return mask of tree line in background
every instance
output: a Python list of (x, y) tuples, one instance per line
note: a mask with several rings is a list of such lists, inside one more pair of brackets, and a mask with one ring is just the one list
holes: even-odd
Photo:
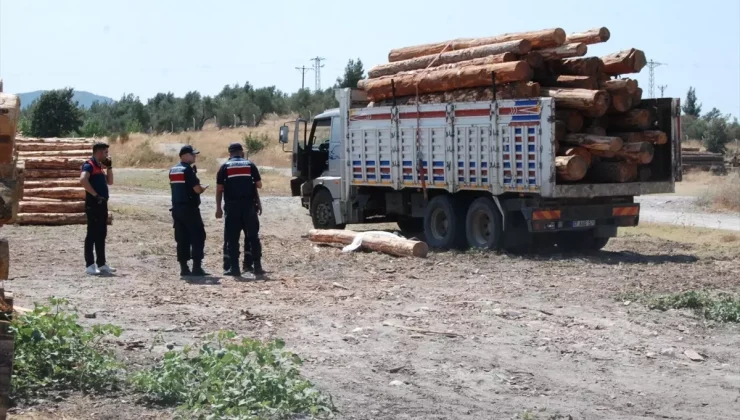
[[(216, 96), (204, 96), (194, 90), (180, 98), (171, 93), (159, 93), (145, 103), (130, 93), (114, 103), (95, 103), (88, 109), (80, 107), (73, 101), (73, 90), (68, 88), (46, 92), (29, 107), (22, 112), (20, 130), (26, 135), (40, 137), (58, 137), (77, 135), (85, 137), (124, 136), (136, 132), (160, 133), (201, 130), (207, 121), (213, 120), (219, 128), (239, 126), (258, 126), (268, 114), (282, 115), (293, 112), (307, 119), (329, 108), (338, 106), (333, 89), (337, 88), (356, 87), (359, 81), (366, 77), (361, 59), (348, 61), (342, 77), (338, 78), (333, 87), (322, 91), (313, 91), (302, 89), (292, 94), (282, 92), (273, 86), (256, 88), (247, 82), (243, 85), (226, 85)], [(729, 141), (740, 140), (740, 126), (738, 119), (722, 113), (716, 108), (702, 115), (702, 106), (698, 101), (695, 89), (691, 86), (682, 109), (682, 138), (702, 141), (708, 151), (723, 154)]]
[(349, 60), (342, 77), (338, 78), (334, 86), (323, 91), (300, 90), (292, 94), (285, 93), (273, 86), (256, 88), (248, 82), (243, 85), (226, 85), (216, 96), (204, 96), (194, 90), (181, 97), (177, 97), (172, 93), (159, 93), (144, 103), (135, 95), (127, 94), (114, 103), (95, 102), (88, 108), (83, 108), (73, 101), (74, 90), (70, 88), (48, 91), (43, 94), (21, 113), (20, 130), (25, 135), (37, 137), (61, 137), (75, 135), (86, 137), (123, 136), (137, 132), (146, 132), (156, 134), (167, 132), (200, 131), (208, 120), (212, 120), (220, 128), (239, 126), (258, 126), (268, 114), (284, 115), (292, 112), (308, 118), (338, 105), (334, 96), (334, 88), (356, 87), (358, 82), (366, 77), (362, 62), (358, 60)]

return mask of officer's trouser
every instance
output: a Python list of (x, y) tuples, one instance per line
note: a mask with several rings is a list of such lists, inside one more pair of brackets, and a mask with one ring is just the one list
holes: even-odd
[(254, 262), (260, 262), (262, 254), (261, 245), (259, 238), (259, 225), (254, 202), (245, 200), (238, 201), (227, 201), (225, 207), (225, 231), (230, 263), (237, 268), (239, 259), (239, 240), (241, 232), (245, 231), (245, 248), (249, 247)]
[(174, 206), (172, 212), (175, 234), (175, 239), (177, 243), (177, 260), (180, 262), (186, 262), (191, 258), (195, 261), (202, 261), (204, 257), (204, 249), (206, 234), (199, 207), (195, 206)]

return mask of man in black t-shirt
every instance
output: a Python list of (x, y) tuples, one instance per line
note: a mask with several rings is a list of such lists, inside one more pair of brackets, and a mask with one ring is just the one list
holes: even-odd
[[(193, 165), (199, 152), (189, 145), (181, 147), (180, 154), (181, 162), (170, 169), (169, 175), (172, 197), (172, 215), (174, 224), (175, 238), (177, 245), (177, 258), (181, 269), (180, 276), (187, 276), (192, 275), (199, 276), (209, 275), (202, 269), (202, 261), (204, 257), (204, 249), (206, 234), (199, 207), (201, 202), (200, 196), (208, 186), (201, 185)], [(192, 272), (188, 266), (189, 259), (193, 259), (193, 267)]]
[(106, 263), (105, 244), (107, 233), (109, 188), (107, 187), (113, 184), (113, 177), (112, 162), (109, 156), (109, 145), (104, 143), (96, 143), (92, 148), (93, 155), (82, 166), (81, 171), (80, 182), (86, 191), (85, 210), (87, 221), (87, 231), (84, 246), (84, 254), (87, 274), (95, 275), (100, 274), (111, 274), (116, 271)]

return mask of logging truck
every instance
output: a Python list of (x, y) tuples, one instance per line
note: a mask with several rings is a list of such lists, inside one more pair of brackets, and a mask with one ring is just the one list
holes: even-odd
[(621, 166), (607, 162), (578, 181), (568, 177), (569, 165), (557, 152), (555, 99), (544, 97), (523, 99), (384, 106), (370, 103), (361, 90), (340, 89), (335, 92), (340, 108), (328, 110), (309, 121), (300, 118), (280, 126), (279, 138), (284, 150), (292, 153), (291, 191), (309, 211), (316, 229), (342, 229), (348, 224), (397, 223), (402, 232), (413, 234), (423, 233), (430, 247), (445, 249), (475, 248), (508, 249), (549, 244), (572, 250), (597, 250), (603, 248), (619, 228), (638, 225), (640, 205), (633, 198), (640, 195), (674, 192), (675, 182), (680, 181), (680, 100), (669, 98), (645, 100), (640, 107), (655, 113), (654, 129), (664, 133), (668, 140), (656, 148), (647, 170), (637, 178), (619, 173)]

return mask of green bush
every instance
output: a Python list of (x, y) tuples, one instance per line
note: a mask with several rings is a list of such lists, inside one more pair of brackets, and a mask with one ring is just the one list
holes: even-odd
[(261, 151), (268, 145), (269, 141), (269, 137), (265, 134), (259, 136), (255, 136), (251, 133), (245, 134), (243, 139), (245, 150), (248, 156), (259, 153)]
[(170, 405), (178, 405), (180, 410), (190, 417), (256, 419), (287, 418), (299, 414), (320, 417), (330, 416), (336, 411), (330, 396), (326, 396), (317, 391), (311, 383), (301, 377), (298, 370), (301, 360), (295, 355), (283, 350), (284, 343), (280, 341), (265, 343), (245, 338), (240, 341), (235, 340), (235, 332), (222, 331), (211, 336), (196, 350), (186, 346), (183, 350), (167, 352), (161, 364), (149, 370), (135, 374), (131, 380), (134, 389), (145, 394), (150, 401)]
[(15, 347), (11, 394), (14, 399), (25, 399), (43, 395), (53, 390), (74, 390), (88, 392), (103, 392), (117, 389), (121, 380), (122, 366), (114, 357), (111, 352), (103, 348), (101, 341), (108, 337), (118, 337), (122, 332), (121, 328), (111, 325), (96, 325), (91, 328), (86, 329), (77, 323), (78, 316), (73, 313), (65, 312), (68, 302), (64, 299), (50, 298), (50, 306), (36, 305), (33, 311), (19, 315), (13, 320), (12, 330), (15, 334)]
[(695, 291), (688, 291), (686, 292), (664, 296), (656, 298), (650, 301), (648, 305), (651, 309), (658, 309), (664, 311), (670, 309), (692, 309), (698, 314), (707, 319), (722, 322), (740, 322), (740, 299), (736, 297), (726, 294), (718, 294), (715, 296), (707, 292)]

